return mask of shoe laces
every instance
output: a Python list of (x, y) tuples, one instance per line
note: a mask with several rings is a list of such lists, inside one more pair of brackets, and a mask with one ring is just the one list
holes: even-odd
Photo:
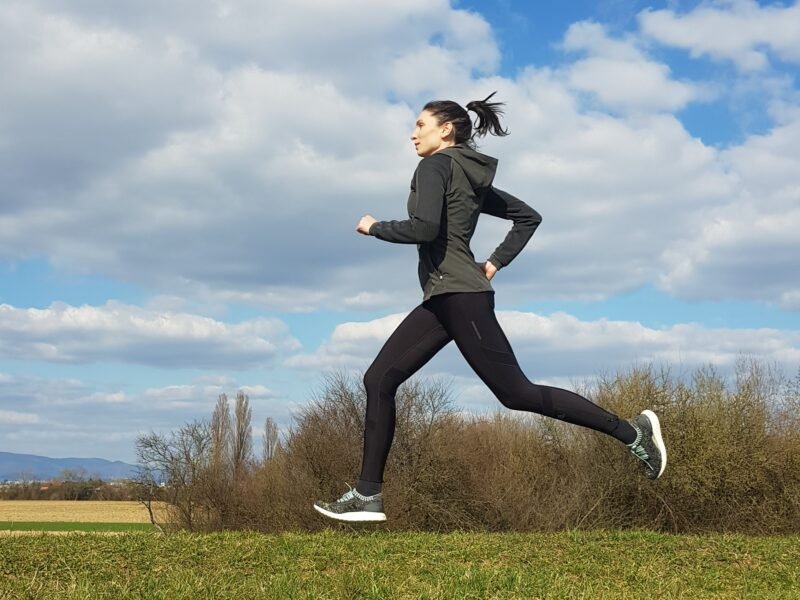
[(655, 467), (651, 464), (649, 455), (642, 445), (638, 444), (637, 445), (630, 447), (630, 451), (634, 456), (642, 461), (646, 465), (646, 469), (651, 472), (655, 472)]
[(633, 453), (637, 457), (646, 462), (650, 458), (647, 452), (641, 445), (637, 445), (630, 448), (631, 453)]
[(367, 501), (380, 495), (380, 493), (370, 496), (366, 496), (362, 494), (357, 491), (357, 487), (355, 488), (351, 486), (346, 481), (346, 485), (348, 486), (349, 490), (342, 495), (339, 499), (340, 502), (349, 500), (355, 498), (363, 501)]
[(346, 482), (346, 485), (349, 487), (348, 491), (343, 494), (339, 499), (339, 501), (344, 501), (352, 499), (355, 495), (355, 488), (353, 488), (350, 484)]

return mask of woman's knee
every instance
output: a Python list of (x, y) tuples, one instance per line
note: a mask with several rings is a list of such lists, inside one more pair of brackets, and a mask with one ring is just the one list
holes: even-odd
[(507, 408), (514, 410), (528, 411), (547, 416), (552, 416), (553, 412), (553, 404), (548, 392), (545, 388), (536, 384), (530, 383), (508, 386), (503, 386), (493, 391), (500, 402)]
[(408, 372), (392, 367), (388, 368), (372, 365), (366, 372), (364, 376), (363, 381), (368, 397), (378, 394), (386, 394), (393, 395), (396, 391), (400, 384), (404, 382), (409, 376)]
[(372, 388), (377, 386), (378, 382), (376, 380), (376, 371), (374, 365), (372, 365), (366, 371), (363, 378), (363, 382), (364, 388), (368, 391)]
[(495, 395), (504, 407), (513, 410), (526, 410), (530, 411), (533, 405), (530, 401), (526, 401), (521, 397), (504, 391), (502, 392), (495, 392)]

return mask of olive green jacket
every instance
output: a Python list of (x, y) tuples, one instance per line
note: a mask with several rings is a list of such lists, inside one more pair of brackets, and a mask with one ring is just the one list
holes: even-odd
[(415, 171), (407, 204), (409, 219), (402, 221), (378, 221), (370, 227), (369, 234), (381, 240), (397, 243), (416, 243), (419, 255), (418, 274), (424, 301), (435, 295), (450, 292), (473, 292), (493, 290), (481, 263), (476, 261), (469, 245), (481, 212), (513, 221), (511, 230), (489, 258), (497, 269), (507, 266), (527, 243), (543, 219), (541, 215), (521, 200), (492, 186), (497, 166), (497, 159), (474, 150), (461, 143), (438, 151), (420, 161)]

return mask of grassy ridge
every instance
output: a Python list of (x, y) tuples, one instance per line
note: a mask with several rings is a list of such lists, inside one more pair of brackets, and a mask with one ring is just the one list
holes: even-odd
[(427, 598), (431, 599), (536, 598), (800, 598), (800, 538), (728, 535), (678, 536), (639, 531), (578, 531), (552, 534), (494, 533), (399, 533), (326, 530), (317, 534), (295, 533), (269, 535), (247, 532), (158, 535), (133, 533), (121, 536), (85, 535), (13, 537), (0, 538), (0, 598), (281, 598), (375, 598)]
[(140, 531), (156, 531), (152, 524), (138, 523), (99, 522), (89, 523), (67, 522), (13, 522), (15, 521), (6, 522), (0, 521), (0, 531), (83, 531), (88, 532), (119, 531), (123, 532)]

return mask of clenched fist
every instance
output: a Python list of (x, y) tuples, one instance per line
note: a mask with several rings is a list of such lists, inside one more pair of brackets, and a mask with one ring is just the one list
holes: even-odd
[(488, 260), (485, 261), (483, 266), (485, 275), (486, 275), (487, 279), (491, 280), (496, 273), (498, 269)]
[(378, 221), (369, 215), (364, 215), (361, 219), (356, 229), (356, 231), (365, 235), (369, 235), (369, 229), (371, 225)]

